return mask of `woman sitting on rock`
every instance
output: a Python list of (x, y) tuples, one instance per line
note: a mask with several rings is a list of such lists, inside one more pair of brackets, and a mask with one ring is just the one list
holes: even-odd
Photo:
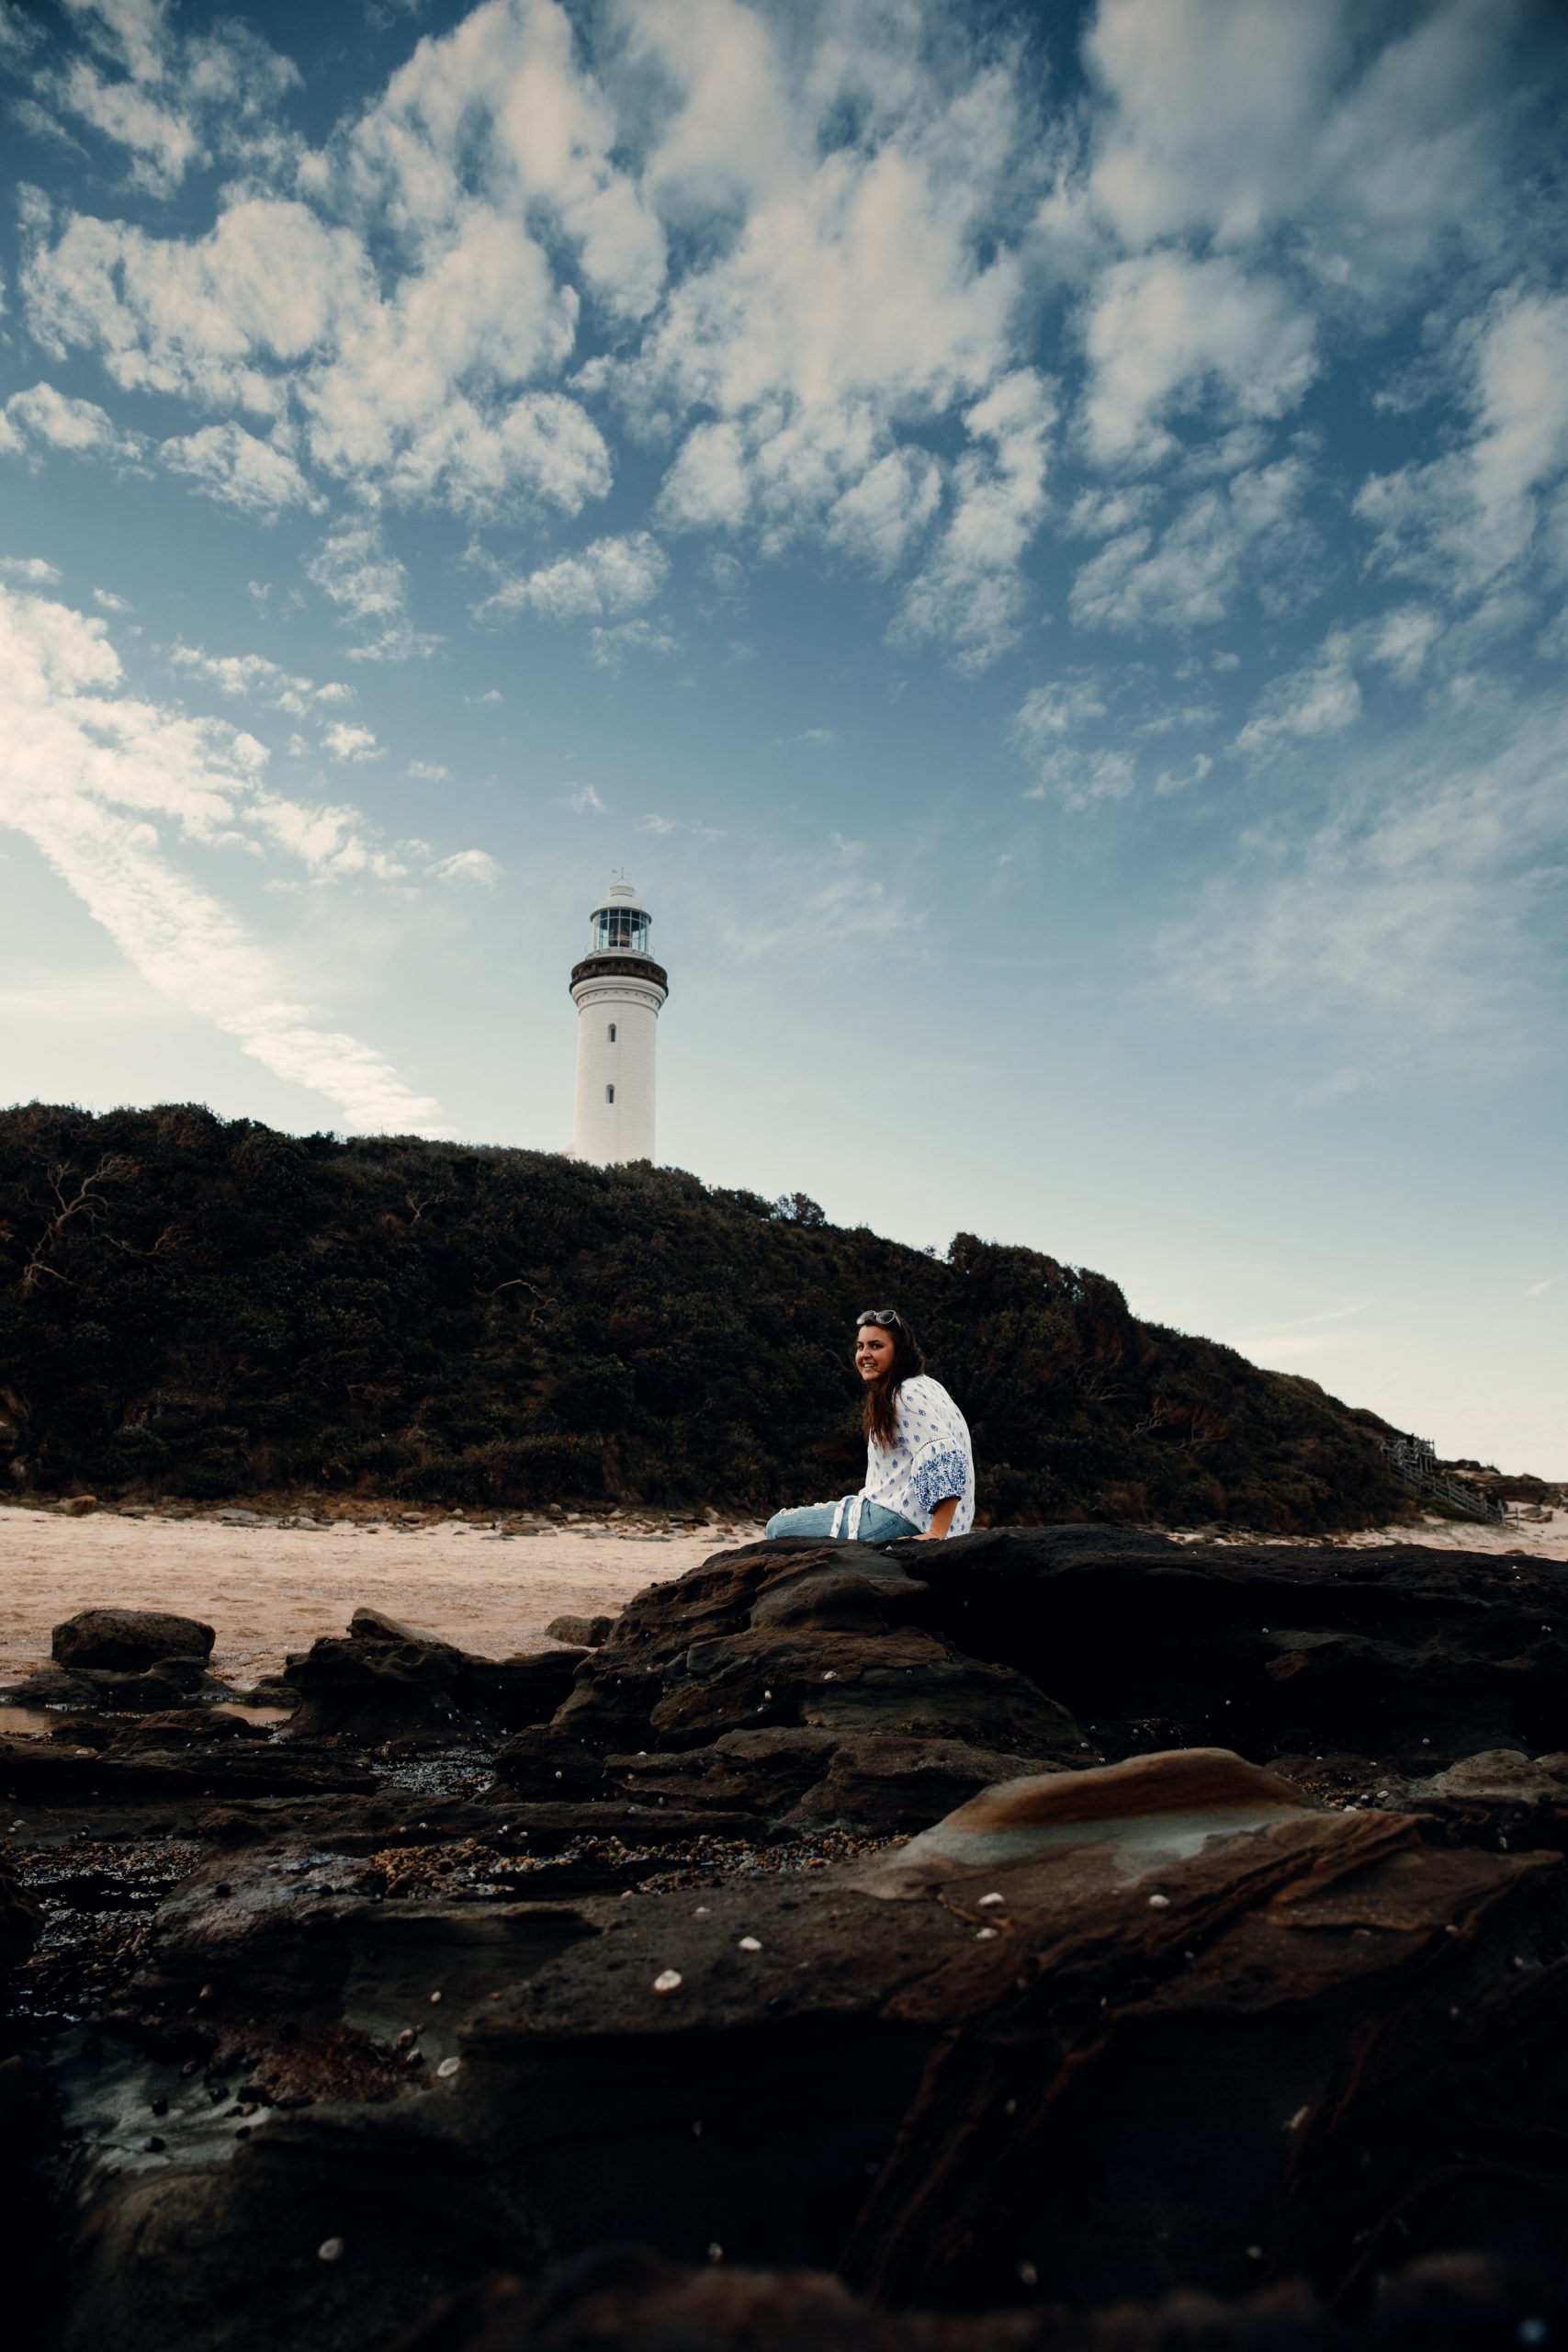
[(864, 1386), (864, 1425), (867, 1440), (867, 1474), (862, 1491), (837, 1501), (780, 1511), (766, 1524), (767, 1538), (789, 1535), (882, 1543), (906, 1538), (934, 1541), (969, 1532), (974, 1521), (975, 1472), (969, 1430), (964, 1417), (942, 1385), (925, 1374), (924, 1360), (909, 1326), (896, 1307), (870, 1309), (857, 1317), (854, 1363)]

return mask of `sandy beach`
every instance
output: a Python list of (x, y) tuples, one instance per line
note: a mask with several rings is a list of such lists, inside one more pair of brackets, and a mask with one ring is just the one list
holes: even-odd
[(48, 1659), (52, 1624), (87, 1607), (112, 1605), (172, 1611), (215, 1626), (215, 1670), (243, 1683), (280, 1668), (285, 1654), (345, 1628), (355, 1606), (374, 1606), (483, 1655), (502, 1656), (547, 1645), (546, 1625), (559, 1613), (615, 1612), (645, 1585), (682, 1574), (737, 1535), (622, 1536), (566, 1530), (525, 1536), (498, 1536), (489, 1525), (447, 1520), (410, 1528), (385, 1521), (343, 1521), (318, 1528), (237, 1527), (210, 1517), (131, 1519), (108, 1510), (73, 1520), (47, 1510), (0, 1506), (0, 1679), (9, 1680)]
[[(280, 1668), (285, 1654), (345, 1628), (355, 1606), (375, 1606), (483, 1655), (502, 1656), (545, 1645), (547, 1623), (561, 1613), (615, 1612), (646, 1585), (680, 1575), (722, 1548), (761, 1532), (751, 1526), (666, 1535), (556, 1528), (530, 1536), (502, 1536), (488, 1523), (442, 1519), (413, 1526), (362, 1518), (304, 1528), (233, 1526), (213, 1516), (129, 1518), (109, 1510), (73, 1520), (45, 1510), (0, 1506), (0, 1679), (12, 1680), (48, 1658), (51, 1626), (83, 1608), (107, 1605), (168, 1610), (214, 1625), (216, 1670), (243, 1683)], [(1399, 1541), (1456, 1550), (1517, 1552), (1568, 1563), (1568, 1510), (1558, 1510), (1545, 1521), (1506, 1529), (1425, 1520), (1333, 1540), (1357, 1548)], [(1273, 1540), (1191, 1533), (1181, 1540), (1208, 1542)]]

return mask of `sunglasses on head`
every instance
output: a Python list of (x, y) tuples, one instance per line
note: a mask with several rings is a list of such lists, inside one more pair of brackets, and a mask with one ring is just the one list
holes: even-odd
[(865, 1310), (856, 1317), (857, 1329), (872, 1324), (884, 1328), (903, 1327), (903, 1319), (897, 1309), (891, 1307)]

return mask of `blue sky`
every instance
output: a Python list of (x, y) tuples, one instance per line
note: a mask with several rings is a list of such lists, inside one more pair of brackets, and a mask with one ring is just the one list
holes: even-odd
[(1088, 8), (637, 0), (210, 8), (140, 0), (0, 5), (8, 188), (0, 255), (0, 1099), (201, 1100), (294, 1130), (395, 1128), (557, 1149), (570, 1137), (574, 1023), (565, 979), (612, 865), (632, 873), (672, 981), (660, 1028), (660, 1155), (712, 1182), (813, 1193), (833, 1216), (942, 1248), (958, 1227), (1028, 1242), (1117, 1276), (1138, 1312), (1222, 1338), (1467, 1453), (1568, 1476), (1563, 1125), (1564, 653), (1568, 653), (1568, 311), (1561, 140), (1568, 34), (1557, 8), (1505, 0), (1107, 0)]

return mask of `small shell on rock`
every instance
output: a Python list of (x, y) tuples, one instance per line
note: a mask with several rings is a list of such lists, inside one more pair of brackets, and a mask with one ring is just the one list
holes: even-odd
[(462, 2063), (461, 2059), (455, 2055), (449, 2055), (440, 2061), (435, 2070), (438, 2076), (444, 2078), (450, 2078), (459, 2072)]
[(759, 1939), (753, 1936), (748, 1935), (739, 1939), (738, 1947), (741, 1951), (753, 1952), (761, 1951), (762, 1947)]
[(345, 2250), (345, 2241), (340, 2236), (333, 2236), (324, 2240), (318, 2247), (318, 2258), (322, 2262), (333, 2263), (341, 2259)]
[(1031, 2261), (1024, 2259), (1018, 2262), (1015, 2266), (1016, 2274), (1021, 2284), (1028, 2288), (1033, 2288), (1038, 2282), (1038, 2267)]
[(721, 2245), (717, 2242), (711, 2242), (706, 2249), (707, 2257), (711, 2263), (716, 2264), (722, 2261), (724, 2250)]
[(1148, 1897), (1148, 1907), (1163, 1908), (1170, 1907), (1170, 1898), (1167, 1895), (1156, 1893)]
[(434, 2005), (439, 2004), (443, 1997), (442, 1992), (438, 1989), (432, 1992), (429, 1996), (430, 2002)]
[(982, 1927), (976, 1932), (976, 1940), (997, 1939), (999, 1935), (999, 1930), (992, 1927)]
[(683, 1981), (681, 1973), (673, 1969), (666, 1968), (653, 1980), (652, 1990), (658, 1995), (667, 1995), (680, 1988)]
[(1000, 1892), (991, 1892), (980, 1896), (979, 1901), (980, 1907), (987, 1907), (1002, 1905), (1006, 1899)]
[(705, 1905), (700, 1905), (694, 1908), (693, 1917), (700, 1918), (705, 1918), (711, 1916), (711, 1907)]

